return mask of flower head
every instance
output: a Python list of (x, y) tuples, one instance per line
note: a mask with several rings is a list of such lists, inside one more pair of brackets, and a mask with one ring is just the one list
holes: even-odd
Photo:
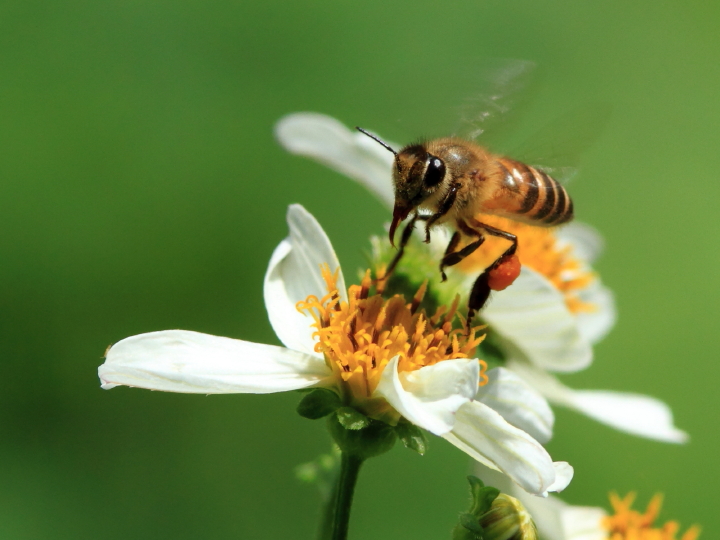
[(554, 463), (536, 439), (546, 441), (551, 435), (553, 416), (544, 399), (508, 370), (498, 368), (485, 372), (486, 366), (471, 353), (482, 338), (452, 329), (457, 303), (428, 315), (419, 307), (423, 289), (409, 302), (399, 296), (387, 298), (371, 293), (369, 274), (360, 284), (346, 289), (343, 274), (328, 238), (316, 220), (300, 205), (292, 205), (288, 211), (289, 237), (281, 242), (273, 254), (265, 278), (264, 295), (270, 321), (285, 348), (181, 330), (153, 332), (124, 339), (108, 349), (105, 362), (98, 370), (103, 388), (125, 385), (157, 390), (197, 393), (264, 393), (316, 387), (325, 388), (337, 394), (342, 404), (393, 427), (401, 418), (444, 438), (487, 466), (504, 472), (527, 491), (540, 495), (564, 489), (572, 477), (572, 468), (564, 462)]
[[(480, 314), (502, 353), (506, 367), (518, 374), (553, 403), (571, 408), (622, 431), (666, 442), (684, 442), (688, 435), (674, 426), (671, 411), (665, 403), (651, 397), (621, 392), (571, 389), (561, 383), (552, 372), (572, 372), (588, 368), (592, 361), (592, 346), (607, 334), (617, 320), (612, 292), (604, 286), (590, 266), (602, 250), (602, 238), (590, 226), (574, 222), (556, 229), (543, 229), (484, 214), (482, 219), (516, 235), (522, 271), (511, 287), (494, 295)], [(276, 137), (289, 151), (316, 159), (366, 186), (389, 209), (393, 208), (394, 195), (391, 178), (392, 154), (361, 133), (351, 131), (335, 119), (316, 113), (295, 113), (282, 118), (276, 126)], [(441, 303), (450, 303), (458, 292), (467, 296), (479, 272), (507, 248), (506, 240), (488, 238), (484, 245), (459, 265), (449, 268), (447, 282), (440, 283), (437, 265), (451, 236), (446, 229), (439, 227), (432, 232), (432, 242), (428, 245), (418, 241), (408, 243), (400, 270), (412, 283), (420, 284), (430, 275), (430, 288)], [(387, 242), (375, 238), (373, 245), (375, 260), (382, 263), (390, 260), (394, 254)]]
[(656, 524), (662, 505), (662, 495), (656, 494), (649, 502), (644, 513), (632, 508), (636, 494), (631, 492), (623, 498), (612, 492), (609, 497), (613, 513), (608, 513), (604, 508), (569, 505), (555, 496), (544, 499), (528, 496), (496, 473), (478, 467), (477, 474), (486, 481), (512, 494), (520, 500), (527, 509), (536, 525), (541, 537), (547, 540), (697, 540), (701, 529), (695, 525), (689, 528), (678, 538), (680, 527), (677, 521), (669, 521), (662, 524)]

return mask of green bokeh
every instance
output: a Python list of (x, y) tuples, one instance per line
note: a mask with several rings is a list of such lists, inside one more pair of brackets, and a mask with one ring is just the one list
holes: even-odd
[[(188, 396), (124, 389), (101, 392), (95, 371), (108, 344), (140, 332), (178, 327), (275, 344), (262, 303), (261, 279), (272, 250), (286, 233), (284, 215), (287, 204), (301, 201), (325, 227), (350, 275), (362, 264), (367, 235), (378, 232), (388, 213), (362, 188), (313, 163), (284, 153), (273, 140), (272, 124), (286, 112), (316, 110), (377, 131), (397, 142), (439, 133), (453, 122), (439, 114), (450, 96), (459, 95), (482, 57), (522, 58), (538, 62), (543, 76), (519, 133), (527, 135), (567, 110), (593, 102), (611, 103), (614, 115), (582, 162), (582, 174), (570, 185), (579, 218), (603, 231), (608, 249), (598, 266), (606, 283), (616, 292), (620, 315), (617, 327), (597, 349), (593, 368), (564, 379), (575, 387), (621, 389), (659, 396), (673, 406), (678, 424), (693, 436), (688, 446), (669, 446), (623, 435), (570, 412), (559, 411), (552, 455), (573, 462), (577, 478), (563, 496), (573, 503), (602, 505), (609, 490), (638, 490), (643, 504), (655, 490), (666, 492), (666, 516), (703, 524), (710, 539), (720, 523), (712, 484), (720, 475), (716, 456), (719, 365), (715, 357), (719, 298), (717, 216), (720, 118), (717, 7), (706, 2), (547, 1), (362, 2), (47, 1), (0, 2), (0, 354), (3, 370), (0, 398), (0, 537), (17, 539), (312, 538), (317, 514), (316, 494), (291, 476), (295, 465), (328, 450), (323, 425), (296, 416), (297, 395)], [(352, 538), (448, 538), (457, 514), (467, 508), (466, 457), (436, 437), (425, 457), (398, 448), (368, 463), (361, 476), (351, 530)]]

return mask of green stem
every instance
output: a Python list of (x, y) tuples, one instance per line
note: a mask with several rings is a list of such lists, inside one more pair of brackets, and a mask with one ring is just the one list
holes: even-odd
[(333, 515), (332, 540), (347, 540), (350, 513), (355, 487), (361, 466), (364, 460), (356, 456), (343, 452), (341, 456), (341, 466), (335, 491), (336, 495)]

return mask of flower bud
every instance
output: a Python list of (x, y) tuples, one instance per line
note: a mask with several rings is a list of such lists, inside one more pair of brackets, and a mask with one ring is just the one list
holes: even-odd
[(484, 540), (537, 540), (537, 531), (531, 516), (519, 500), (502, 492), (493, 502), (489, 511), (480, 517), (479, 522), (484, 532)]

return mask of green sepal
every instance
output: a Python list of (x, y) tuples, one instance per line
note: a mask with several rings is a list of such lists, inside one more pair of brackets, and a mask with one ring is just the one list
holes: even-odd
[(483, 482), (475, 476), (470, 475), (467, 477), (470, 484), (471, 494), (473, 502), (470, 513), (478, 518), (480, 517), (489, 511), (494, 501), (500, 493), (499, 489), (489, 486), (485, 486)]
[(452, 540), (484, 540), (484, 532), (477, 519), (472, 514), (464, 513), (459, 516), (459, 523), (454, 528), (452, 534)]
[(336, 410), (336, 415), (339, 422), (345, 429), (352, 430), (360, 430), (369, 426), (371, 421), (369, 418), (351, 407), (341, 407)]
[(406, 448), (414, 451), (422, 455), (426, 453), (428, 445), (428, 441), (424, 431), (420, 428), (408, 422), (402, 421), (401, 420), (395, 428), (396, 433)]
[(300, 416), (313, 420), (322, 418), (337, 410), (342, 404), (339, 396), (331, 390), (323, 388), (316, 388), (304, 396), (299, 403), (296, 410)]
[(462, 513), (459, 517), (459, 521), (461, 526), (469, 531), (479, 538), (483, 538), (484, 534), (484, 529), (480, 524), (477, 517), (472, 514), (468, 512), (469, 513)]
[(363, 460), (380, 455), (390, 450), (394, 445), (397, 438), (395, 428), (379, 420), (368, 419), (368, 425), (361, 429), (347, 429), (341, 422), (338, 414), (331, 414), (327, 420), (328, 429), (332, 437), (343, 453)]

